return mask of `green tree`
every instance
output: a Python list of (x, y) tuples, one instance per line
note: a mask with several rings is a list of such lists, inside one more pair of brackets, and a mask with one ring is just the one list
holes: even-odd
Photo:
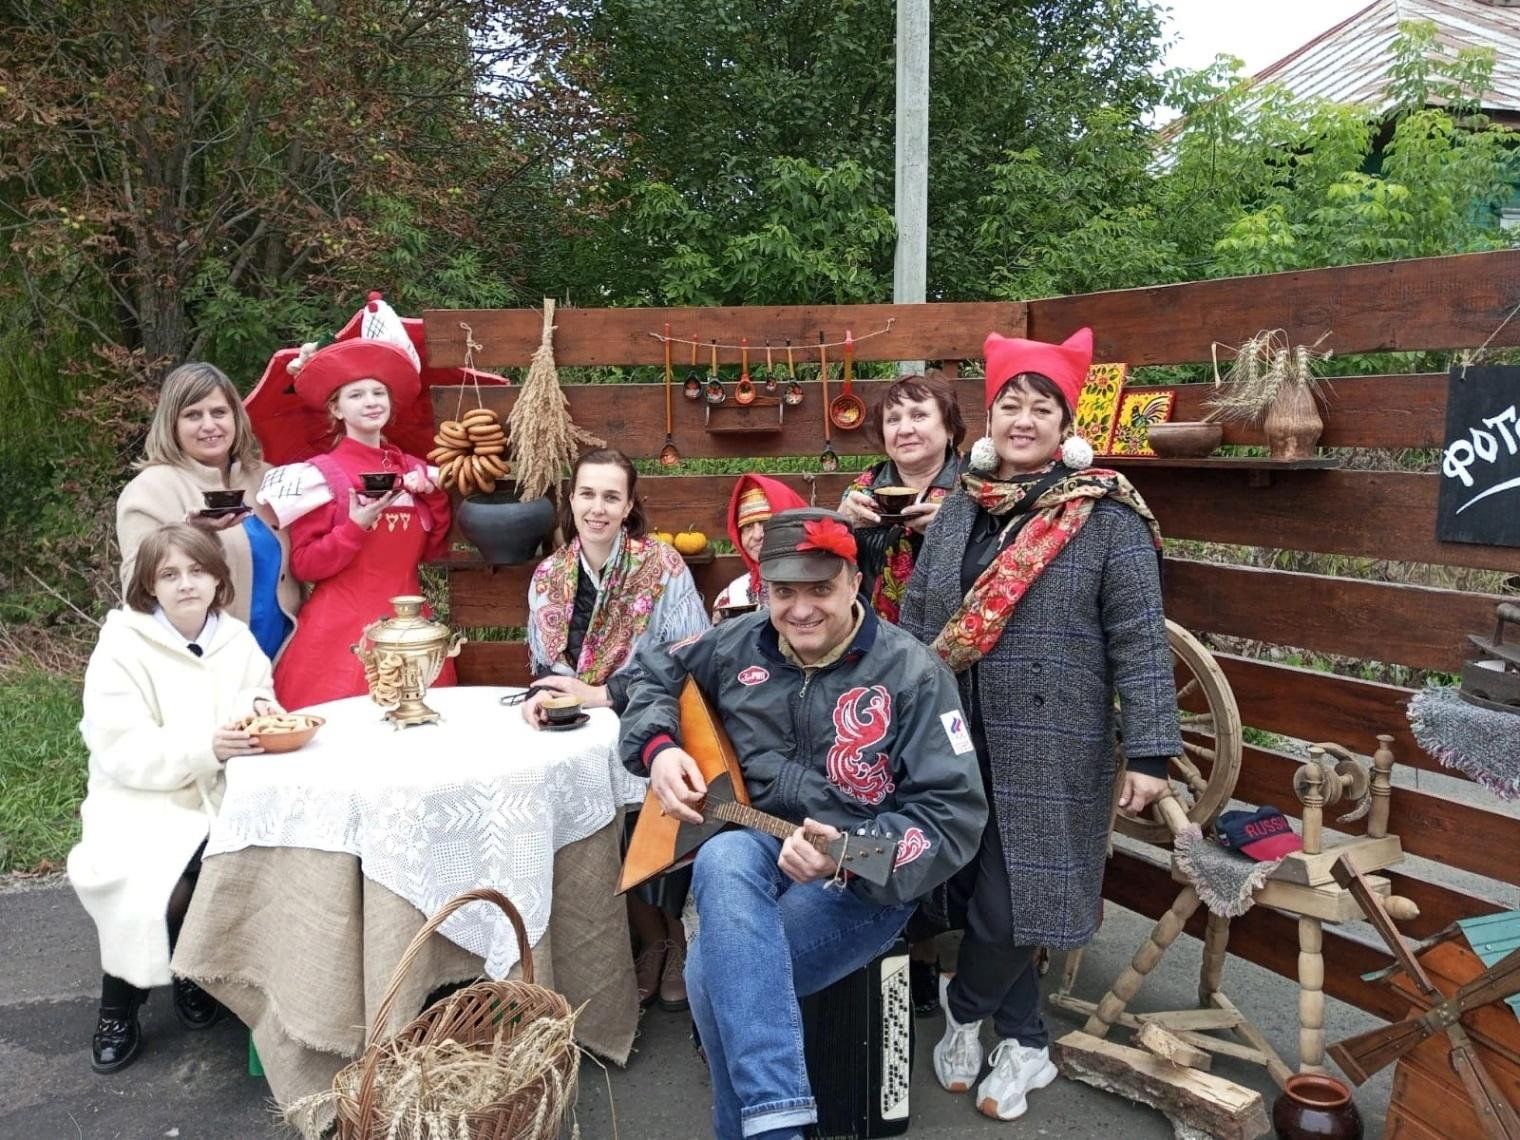
[[(621, 175), (602, 187), (608, 214), (570, 261), (577, 295), (661, 301), (689, 298), (742, 301), (883, 299), (890, 291), (892, 243), (878, 221), (891, 213), (895, 136), (894, 3), (881, 0), (597, 0), (575, 12), (585, 40), (601, 58), (600, 95), (630, 131)], [(1091, 125), (1141, 154), (1146, 133), (1141, 121), (1162, 91), (1151, 70), (1159, 54), (1159, 16), (1145, 0), (942, 0), (934, 6), (931, 35), (930, 293), (944, 299), (983, 296), (993, 265), (979, 235), (994, 168), (1010, 154), (1035, 154), (1048, 171), (1080, 170), (1102, 181), (1084, 144)]]
[[(272, 5), (235, 0), (117, 2), (22, 0), (0, 26), (0, 114), (7, 127), (0, 157), (0, 209), (8, 240), (0, 249), (0, 281), (45, 330), (64, 322), (90, 328), (101, 344), (138, 352), (153, 364), (248, 346), (246, 361), (289, 339), (293, 326), (324, 327), (367, 286), (382, 286), (400, 299), (505, 301), (520, 272), (514, 249), (542, 219), (552, 182), (562, 203), (576, 196), (575, 184), (606, 173), (586, 147), (573, 165), (558, 162), (576, 139), (599, 133), (604, 118), (588, 95), (589, 55), (569, 48), (569, 26), (552, 3), (528, 0), (486, 2), (321, 0)], [(487, 272), (480, 251), (504, 258)]]

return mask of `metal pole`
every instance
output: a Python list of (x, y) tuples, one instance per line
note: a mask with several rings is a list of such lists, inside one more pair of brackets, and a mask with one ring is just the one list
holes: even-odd
[[(894, 262), (894, 303), (922, 303), (926, 296), (929, 51), (930, 0), (897, 0), (896, 77), (896, 143), (895, 212), (897, 239)], [(922, 371), (923, 361), (906, 361), (899, 364), (900, 374)]]

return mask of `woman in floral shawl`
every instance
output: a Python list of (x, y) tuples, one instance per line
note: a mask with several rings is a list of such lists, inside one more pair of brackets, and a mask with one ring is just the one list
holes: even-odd
[[(581, 455), (572, 470), (570, 495), (561, 504), (561, 529), (575, 537), (536, 567), (529, 589), (528, 645), (536, 686), (578, 696), (586, 707), (623, 707), (626, 694), (626, 668), (645, 639), (666, 643), (694, 637), (711, 626), (701, 596), (681, 556), (670, 546), (646, 535), (643, 508), (636, 495), (637, 474), (630, 461), (617, 450), (601, 449)], [(689, 869), (667, 875), (629, 894), (629, 916), (641, 944), (636, 970), (641, 1004), (658, 1000), (665, 1009), (685, 1009), (684, 933), (679, 920), (690, 879)], [(530, 724), (539, 725), (541, 696), (536, 694), (522, 707)], [(627, 816), (630, 829), (636, 812)]]
[[(915, 568), (901, 611), (901, 626), (935, 649), (957, 676), (971, 741), (992, 810), (978, 856), (934, 896), (932, 908), (965, 930), (954, 977), (941, 980), (947, 1029), (932, 1053), (936, 1078), (950, 1092), (968, 1091), (982, 1071), (981, 1022), (990, 1017), (999, 1040), (974, 1099), (980, 1112), (1009, 1121), (1025, 1112), (1027, 1095), (1056, 1079), (1041, 1013), (1035, 947), (1071, 949), (1089, 942), (1098, 924), (1115, 786), (1120, 807), (1139, 814), (1167, 789), (1168, 758), (1181, 753), (1176, 694), (1161, 598), (1159, 528), (1143, 500), (1121, 473), (1091, 467), (1092, 450), (1070, 428), (1092, 355), (1092, 332), (1083, 328), (1061, 345), (989, 335), (985, 347), (988, 438), (977, 442), (958, 490), (945, 500)], [(1119, 773), (1115, 737), (1121, 736), (1126, 771)]]
[[(839, 508), (856, 529), (863, 593), (879, 616), (895, 624), (899, 618), (899, 607), (924, 537), (943, 500), (955, 487), (961, 467), (958, 451), (967, 431), (953, 392), (945, 381), (912, 374), (901, 378), (888, 387), (871, 410), (865, 425), (867, 437), (884, 448), (887, 458), (856, 477), (847, 488)], [(904, 511), (901, 520), (885, 521), (872, 492), (873, 487), (906, 486), (918, 492), (918, 499)]]

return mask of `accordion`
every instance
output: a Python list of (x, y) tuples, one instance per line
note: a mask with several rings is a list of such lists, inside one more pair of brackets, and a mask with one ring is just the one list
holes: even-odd
[(909, 1099), (914, 1030), (908, 954), (900, 939), (880, 957), (821, 991), (801, 1000), (802, 1024), (810, 1085), (817, 1104), (818, 1121), (809, 1134), (815, 1140), (850, 1140), (901, 1135), (909, 1126)]

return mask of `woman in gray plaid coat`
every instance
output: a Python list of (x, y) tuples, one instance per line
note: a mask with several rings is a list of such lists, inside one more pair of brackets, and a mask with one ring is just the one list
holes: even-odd
[(949, 883), (941, 901), (952, 924), (966, 928), (956, 975), (940, 983), (947, 1028), (934, 1053), (936, 1077), (950, 1091), (966, 1091), (982, 1070), (981, 1020), (991, 1016), (1000, 1040), (975, 1097), (982, 1113), (1011, 1120), (1026, 1111), (1026, 1093), (1054, 1081), (1033, 958), (1035, 947), (1075, 948), (1086, 943), (1096, 930), (1117, 768), (1114, 734), (1121, 728), (1127, 762), (1120, 805), (1138, 813), (1165, 789), (1166, 759), (1182, 750), (1160, 589), (1160, 533), (1141, 497), (1120, 473), (1090, 468), (1091, 448), (1070, 436), (1073, 411), (1091, 359), (1091, 332), (1085, 328), (1060, 345), (990, 335), (986, 342), (988, 438), (979, 442), (960, 488), (945, 501), (925, 541), (902, 606), (901, 626), (932, 646), (957, 674), (969, 723), (945, 726), (958, 750), (976, 755), (993, 809), (978, 856)]

